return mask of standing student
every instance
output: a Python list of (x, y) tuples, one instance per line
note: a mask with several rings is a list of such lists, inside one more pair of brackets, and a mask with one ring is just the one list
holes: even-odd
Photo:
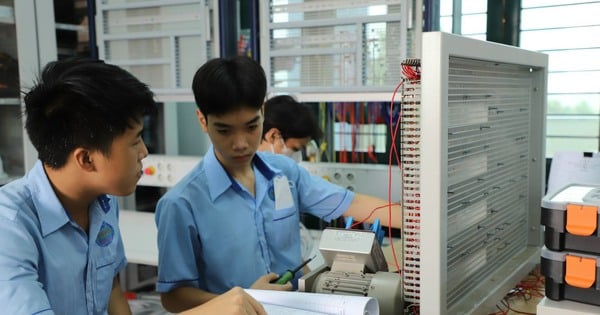
[[(153, 94), (146, 85), (121, 68), (92, 59), (70, 59), (48, 63), (37, 82), (25, 96), (25, 127), (33, 145), (38, 153), (38, 160), (25, 176), (0, 188), (0, 302), (3, 314), (131, 314), (129, 306), (121, 291), (117, 275), (127, 264), (118, 224), (118, 207), (116, 197), (133, 193), (142, 171), (141, 160), (149, 154), (141, 137), (143, 115), (154, 110), (155, 104)], [(187, 314), (244, 314), (248, 310), (255, 310), (255, 314), (264, 314), (262, 307), (240, 289), (234, 290)], [(214, 312), (217, 307), (224, 312)]]
[(278, 95), (267, 100), (264, 105), (264, 118), (262, 139), (257, 151), (265, 151), (288, 156), (298, 162), (302, 160), (302, 152), (311, 140), (317, 140), (321, 138), (323, 133), (319, 126), (315, 117), (309, 108), (295, 100), (291, 95)]
[[(259, 151), (285, 155), (297, 162), (302, 161), (303, 156), (302, 151), (306, 149), (308, 144), (312, 141), (320, 139), (324, 134), (318, 124), (315, 116), (308, 107), (300, 103), (290, 95), (278, 95), (270, 98), (264, 103), (264, 117), (262, 135), (262, 139), (257, 150)], [(300, 230), (305, 231), (306, 227), (300, 222)], [(308, 253), (303, 252), (302, 255), (305, 259)]]
[[(157, 289), (164, 307), (172, 313), (204, 303), (234, 286), (276, 290), (292, 290), (292, 283), (281, 285), (271, 283), (277, 276), (301, 263), (299, 220), (299, 209), (327, 221), (346, 214), (360, 220), (366, 218), (372, 209), (388, 204), (385, 200), (352, 192), (310, 174), (291, 159), (270, 153), (256, 152), (262, 139), (263, 105), (266, 92), (266, 76), (261, 66), (250, 58), (235, 57), (230, 59), (213, 59), (204, 64), (195, 74), (192, 87), (198, 108), (196, 112), (200, 125), (210, 138), (212, 145), (200, 163), (158, 201), (156, 215), (158, 231), (159, 265)], [(393, 222), (388, 221), (387, 210), (373, 217), (379, 217), (384, 225), (401, 226), (400, 206), (393, 206)], [(293, 281), (297, 283), (298, 273)]]

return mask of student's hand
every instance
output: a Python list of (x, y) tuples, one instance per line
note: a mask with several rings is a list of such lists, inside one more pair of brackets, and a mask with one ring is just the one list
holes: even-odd
[(199, 306), (198, 306), (179, 314), (180, 315), (212, 315), (216, 314), (223, 315), (268, 315), (261, 304), (239, 287), (234, 287), (228, 291)]
[(284, 284), (269, 283), (278, 279), (278, 275), (272, 272), (262, 276), (255, 281), (250, 288), (253, 289), (269, 290), (284, 291), (292, 291), (292, 285), (290, 281)]

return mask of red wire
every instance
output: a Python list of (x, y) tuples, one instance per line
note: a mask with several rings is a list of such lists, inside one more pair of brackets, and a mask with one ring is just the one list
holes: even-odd
[(345, 103), (345, 104), (349, 109), (348, 108), (350, 119), (349, 117), (350, 122), (351, 142), (351, 149), (350, 156), (352, 164), (357, 162), (356, 155), (357, 138), (356, 129), (356, 117), (355, 104), (351, 103)]
[[(391, 143), (390, 152), (388, 160), (388, 214), (389, 222), (392, 222), (392, 208), (391, 206), (392, 202), (391, 198), (392, 194), (392, 156), (395, 155), (398, 166), (402, 172), (401, 162), (395, 145), (398, 128), (401, 122), (401, 112), (399, 112), (398, 119), (399, 119), (396, 125), (396, 129), (392, 131), (393, 125), (393, 109), (395, 97), (399, 89), (403, 84), (405, 82), (401, 81), (395, 88), (392, 94), (390, 105), (390, 114), (389, 123), (391, 138)], [(400, 275), (402, 271), (399, 264), (397, 258), (395, 247), (393, 244), (392, 233), (392, 229), (391, 224), (388, 224), (388, 233), (395, 265), (397, 270)], [(401, 178), (404, 176), (401, 174)]]
[[(404, 83), (403, 79), (394, 89), (390, 103), (390, 119), (389, 123), (391, 136), (391, 144), (388, 165), (388, 198), (391, 198), (392, 182), (391, 169), (392, 171), (392, 156), (395, 155), (396, 161), (401, 173), (401, 178), (404, 178), (404, 170), (401, 163), (400, 155), (396, 146), (396, 139), (401, 122), (402, 112), (402, 108), (400, 107), (398, 118), (395, 128), (392, 131), (393, 125), (393, 109), (397, 92)], [(420, 72), (417, 67), (416, 71), (410, 66), (406, 65), (402, 65), (402, 72), (408, 80), (416, 80), (420, 79)], [(399, 273), (401, 272), (399, 265), (397, 261), (394, 247), (392, 245), (392, 250), (397, 268)], [(390, 222), (392, 221), (391, 206), (388, 209), (388, 214)], [(388, 232), (390, 236), (390, 244), (392, 239), (391, 236), (391, 224), (388, 227)], [(387, 200), (390, 205), (391, 203), (391, 199)]]
[[(396, 146), (396, 139), (401, 121), (402, 113), (400, 107), (399, 117), (394, 129), (393, 119), (394, 115), (393, 114), (395, 98), (398, 91), (403, 85), (405, 81), (401, 81), (395, 88), (393, 91), (390, 106), (389, 123), (391, 138), (390, 152), (388, 162), (388, 204), (373, 209), (366, 218), (351, 225), (351, 228), (358, 226), (371, 217), (375, 211), (384, 207), (388, 207), (388, 216), (389, 222), (392, 223), (392, 205), (400, 205), (396, 203), (392, 203), (391, 197), (392, 195), (392, 158), (395, 156), (397, 164), (401, 171), (401, 177), (404, 178), (403, 169), (401, 164), (400, 155)], [(392, 236), (392, 229), (391, 224), (388, 225), (388, 235), (396, 269), (397, 269), (399, 274), (402, 272), (398, 261)], [(420, 71), (415, 71), (412, 67), (403, 65), (402, 68), (402, 73), (410, 80), (420, 79)], [(345, 117), (345, 112), (343, 116)]]
[(420, 305), (418, 304), (412, 304), (407, 307), (407, 311), (412, 315), (419, 315), (420, 311)]
[(375, 208), (370, 211), (369, 215), (362, 220), (355, 222), (349, 227), (352, 228), (356, 227), (360, 225), (370, 218), (374, 213), (376, 211), (385, 207), (388, 207), (394, 205), (401, 205), (397, 203), (392, 203), (394, 204), (386, 204)]
[(521, 297), (527, 301), (532, 299), (532, 297), (543, 297), (544, 283), (544, 278), (540, 273), (538, 267), (529, 274), (529, 277), (523, 280), (515, 286), (515, 288), (508, 293), (500, 303), (507, 309), (503, 310), (497, 304), (496, 307), (503, 312), (501, 313), (496, 312), (489, 315), (503, 315), (507, 314), (511, 312), (519, 314), (531, 315), (535, 315), (535, 313), (526, 312), (514, 309), (510, 304), (510, 299), (516, 297)]
[[(375, 136), (372, 132), (370, 138), (367, 151), (367, 156), (370, 161), (374, 163), (378, 162), (375, 150)], [(376, 124), (375, 112), (375, 108), (376, 104), (367, 105), (366, 103), (365, 108), (367, 112), (367, 123), (372, 126)]]
[[(364, 113), (365, 109), (364, 107), (364, 103), (360, 102), (359, 105), (358, 115), (359, 121), (359, 127), (365, 125), (366, 125), (365, 122), (364, 116), (365, 117)], [(362, 151), (360, 154), (360, 163), (365, 163), (365, 151)], [(361, 139), (366, 138), (366, 136), (361, 135)]]
[(340, 125), (340, 135), (339, 133), (340, 141), (340, 146), (341, 146), (339, 154), (339, 161), (342, 163), (346, 163), (347, 161), (345, 142), (346, 112), (345, 108), (344, 103), (339, 103), (339, 109), (341, 110), (341, 114), (339, 114), (338, 118)]
[(389, 182), (388, 189), (389, 187), (388, 196), (391, 196), (391, 174), (392, 158), (392, 154), (396, 155), (396, 159), (399, 167), (401, 168), (399, 157), (395, 143), (398, 130), (398, 126), (400, 125), (401, 115), (401, 111), (399, 114), (399, 120), (396, 125), (396, 129), (392, 130), (393, 122), (393, 108), (395, 97), (399, 88), (403, 85), (404, 81), (401, 81), (395, 88), (393, 92), (390, 104), (390, 115), (389, 122), (391, 137), (391, 144), (388, 164), (389, 170), (389, 174), (388, 178)]
[[(356, 222), (351, 225), (350, 228), (353, 228), (359, 225), (360, 225), (370, 218), (374, 213), (376, 211), (385, 207), (389, 207), (387, 208), (390, 209), (388, 213), (389, 222), (391, 222), (391, 206), (394, 205), (401, 205), (397, 203), (388, 203), (388, 204), (377, 207), (371, 210), (371, 211), (367, 217), (362, 220)], [(391, 249), (392, 249), (392, 254), (394, 258), (394, 260), (395, 266), (399, 274), (401, 274), (401, 270), (397, 258), (393, 241), (391, 234), (391, 224), (388, 224), (388, 231)]]

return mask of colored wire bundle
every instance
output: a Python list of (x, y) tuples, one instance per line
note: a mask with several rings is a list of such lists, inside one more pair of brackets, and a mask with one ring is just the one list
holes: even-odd
[(516, 299), (522, 299), (526, 301), (532, 300), (534, 298), (540, 298), (544, 296), (544, 290), (545, 282), (544, 278), (541, 274), (538, 266), (524, 279), (520, 282), (512, 289), (510, 290), (500, 303), (496, 305), (498, 311), (488, 315), (505, 315), (511, 313), (530, 315), (535, 315), (535, 313), (521, 311), (514, 308), (511, 304)]

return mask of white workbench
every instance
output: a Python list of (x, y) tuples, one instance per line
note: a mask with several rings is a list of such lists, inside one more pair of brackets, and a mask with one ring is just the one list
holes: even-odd
[[(124, 245), (126, 257), (130, 263), (158, 266), (157, 230), (154, 219), (154, 213), (129, 210), (120, 210), (119, 224)], [(313, 243), (307, 249), (310, 253), (307, 257), (317, 256), (314, 260), (309, 263), (309, 268), (313, 269), (324, 263), (324, 260), (318, 249), (318, 244), (320, 237), (322, 231), (303, 229), (302, 234), (303, 238), (312, 238)], [(394, 261), (390, 249), (387, 238), (382, 249), (391, 268)], [(401, 262), (401, 254), (402, 248), (400, 240), (397, 240), (395, 248), (398, 258)], [(309, 240), (303, 239), (303, 247)]]
[(546, 297), (545, 297), (538, 303), (536, 313), (539, 315), (595, 315), (600, 314), (600, 307), (594, 305), (579, 303), (572, 301), (567, 300), (557, 301), (552, 300)]
[(123, 242), (126, 257), (129, 263), (143, 264), (157, 266), (158, 264), (157, 231), (153, 213), (130, 210), (121, 210), (119, 213), (119, 225)]

